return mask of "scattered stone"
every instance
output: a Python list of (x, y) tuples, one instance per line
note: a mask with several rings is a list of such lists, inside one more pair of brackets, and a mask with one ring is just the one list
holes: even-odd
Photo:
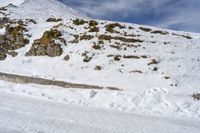
[(138, 70), (133, 70), (135, 71), (131, 71), (128, 73), (138, 73), (142, 74), (142, 71)]
[(90, 56), (90, 57), (86, 55), (83, 60), (83, 62), (87, 62), (86, 63), (91, 61), (92, 60), (92, 56)]
[(150, 63), (147, 64), (149, 65), (158, 64), (159, 62), (155, 60), (157, 59), (152, 59)]
[(69, 55), (66, 55), (64, 58), (65, 61), (69, 61), (70, 57)]
[(154, 66), (153, 71), (158, 71), (158, 67), (155, 67)]
[(169, 76), (165, 76), (164, 79), (170, 79), (170, 77)]
[(198, 94), (193, 94), (192, 97), (197, 100), (200, 100), (200, 93), (196, 93)]
[(102, 70), (102, 67), (98, 65), (95, 67), (95, 70), (99, 71)]
[(120, 61), (120, 57), (122, 56), (119, 55), (115, 55), (114, 58), (115, 61)]

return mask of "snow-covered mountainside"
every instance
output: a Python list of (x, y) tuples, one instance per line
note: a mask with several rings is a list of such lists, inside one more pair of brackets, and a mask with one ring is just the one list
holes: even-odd
[(14, 18), (20, 19), (37, 18), (47, 18), (51, 17), (67, 19), (70, 18), (86, 18), (86, 16), (68, 6), (63, 4), (56, 0), (12, 0), (14, 1), (6, 0), (1, 2), (0, 7), (6, 6), (10, 4), (17, 6), (18, 7), (13, 7), (9, 8), (9, 17)]
[(76, 11), (54, 0), (28, 0), (16, 6), (0, 7), (0, 72), (22, 75), (69, 82), (101, 86), (105, 87), (110, 86), (120, 88), (120, 91), (102, 90), (61, 90), (56, 87), (49, 87), (30, 85), (18, 85), (10, 83), (0, 82), (0, 90), (6, 92), (38, 97), (67, 104), (75, 104), (94, 107), (111, 109), (149, 115), (185, 117), (200, 119), (200, 102), (196, 99), (200, 99), (200, 34), (168, 30), (148, 26), (133, 24), (90, 19)]

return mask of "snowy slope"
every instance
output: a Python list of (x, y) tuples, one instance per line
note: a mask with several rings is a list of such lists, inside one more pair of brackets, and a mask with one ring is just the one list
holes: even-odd
[(2, 7), (6, 6), (10, 4), (12, 4), (16, 6), (20, 6), (25, 0), (1, 0), (0, 3), (0, 7)]
[(17, 95), (0, 91), (0, 128), (0, 132), (5, 133), (26, 133), (24, 132), (33, 133), (84, 133), (199, 133), (200, 128), (199, 121), (187, 119), (161, 118), (145, 116), (140, 116), (130, 113), (124, 113), (115, 111), (111, 111), (103, 109), (90, 108), (81, 106), (76, 106), (57, 103), (31, 97)]
[(71, 18), (86, 18), (86, 16), (68, 6), (63, 4), (56, 0), (29, 0), (23, 1), (25, 0), (20, 0), (14, 1), (16, 0), (6, 0), (5, 2), (4, 0), (0, 6), (4, 5), (5, 6), (9, 4), (17, 5), (18, 7), (11, 8), (9, 9), (10, 13), (9, 17), (14, 18), (22, 18), (26, 19), (31, 18), (49, 18), (51, 17), (68, 19)]
[[(102, 109), (115, 110), (107, 116), (104, 112), (102, 115), (110, 118), (112, 123), (113, 118), (117, 115), (115, 111), (121, 111), (122, 115), (118, 119), (123, 119), (124, 115), (128, 115), (132, 118), (127, 121), (135, 121), (136, 118), (128, 113), (132, 113), (141, 115), (166, 117), (168, 118), (163, 120), (157, 119), (159, 121), (156, 125), (160, 126), (167, 125), (168, 129), (172, 129), (176, 128), (178, 132), (188, 132), (190, 125), (195, 133), (199, 127), (198, 126), (192, 126), (195, 119), (200, 120), (200, 102), (194, 99), (192, 95), (200, 92), (200, 34), (196, 33), (181, 32), (141, 25), (126, 23), (117, 23), (118, 26), (112, 29), (112, 33), (106, 30), (108, 25), (116, 24), (116, 22), (97, 20), (92, 20), (67, 6), (62, 4), (55, 0), (28, 0), (24, 2), (16, 1), (18, 7), (10, 7), (8, 17), (12, 19), (15, 18), (20, 19), (33, 18), (32, 22), (28, 20), (23, 20), (27, 29), (26, 35), (29, 36), (30, 43), (19, 49), (15, 50), (18, 54), (15, 58), (8, 54), (6, 59), (0, 62), (0, 72), (51, 79), (84, 84), (104, 86), (113, 86), (121, 89), (121, 91), (99, 90), (63, 89), (53, 86), (45, 86), (16, 84), (0, 81), (0, 91), (6, 95), (3, 100), (7, 101), (7, 97), (11, 99), (11, 106), (14, 99), (18, 100), (15, 95), (24, 96), (22, 101), (30, 100), (30, 106), (35, 101), (40, 101), (42, 99), (49, 100), (54, 107), (50, 108), (50, 104), (45, 107), (53, 110), (59, 106), (64, 105), (74, 105), (83, 106), (83, 109), (88, 107), (97, 108), (90, 112)], [(34, 41), (41, 38), (44, 32), (54, 28), (61, 32), (63, 39), (67, 42), (61, 44), (63, 52), (61, 56), (54, 57), (42, 56), (25, 56), (32, 46)], [(145, 125), (144, 132), (148, 132), (150, 127), (152, 132), (161, 132), (162, 129), (165, 131), (166, 127), (161, 129), (153, 127), (150, 117), (146, 122), (143, 118), (139, 117), (141, 123), (145, 121)], [(185, 117), (189, 121), (188, 125), (184, 122), (174, 122), (179, 124), (175, 126), (170, 124), (172, 122), (169, 118), (180, 118)], [(9, 107), (1, 103), (4, 107), (1, 111), (0, 116), (9, 122), (10, 116), (1, 114), (8, 114)], [(84, 22), (79, 25), (74, 23), (75, 18), (84, 18)], [(47, 22), (46, 19), (51, 18), (62, 18), (62, 20), (55, 22)], [(16, 119), (20, 117), (19, 121), (23, 123), (27, 116), (17, 114)], [(108, 125), (109, 132), (123, 132), (123, 130), (116, 130)], [(29, 103), (20, 103), (27, 106), (28, 115), (35, 114), (29, 110)], [(64, 122), (69, 120), (61, 115), (53, 117), (59, 120), (61, 116)], [(0, 34), (5, 34), (5, 26), (0, 29)], [(96, 21), (95, 27), (90, 26), (90, 21)], [(133, 126), (128, 123), (121, 122), (122, 126)], [(73, 109), (68, 112), (75, 110), (78, 113), (82, 108), (77, 109)], [(103, 132), (104, 125), (97, 129)], [(87, 126), (92, 126), (91, 132), (94, 125), (86, 125), (82, 130), (87, 128)], [(49, 121), (52, 117), (46, 116), (46, 121)], [(69, 58), (67, 62), (64, 58), (67, 54)], [(97, 121), (104, 122), (95, 115)], [(36, 122), (38, 119), (38, 113), (35, 113)], [(40, 100), (30, 99), (26, 97), (33, 97)], [(89, 59), (88, 63), (83, 60), (86, 58)], [(92, 29), (98, 31), (92, 32), (88, 32)], [(8, 96), (8, 94), (12, 94), (14, 98)], [(131, 131), (135, 129), (134, 126), (130, 128)], [(30, 123), (35, 121), (34, 116)], [(143, 132), (138, 128), (137, 132)], [(20, 126), (13, 122), (16, 127)], [(45, 106), (48, 103), (42, 102)], [(64, 114), (67, 112), (60, 110)], [(27, 113), (22, 110), (22, 114)], [(90, 121), (90, 119), (84, 119), (83, 120)], [(12, 130), (18, 130), (17, 127)], [(103, 39), (99, 38), (104, 35)], [(93, 37), (88, 39), (88, 36)], [(140, 40), (135, 42), (133, 40)], [(77, 125), (73, 127), (76, 129)], [(16, 114), (12, 113), (11, 116)]]
[[(113, 86), (121, 89), (124, 91), (109, 93), (107, 90), (86, 92), (86, 96), (91, 95), (91, 98), (85, 98), (85, 93), (78, 91), (73, 91), (64, 95), (53, 95), (53, 97), (60, 99), (65, 98), (69, 101), (66, 103), (86, 103), (86, 105), (95, 106), (102, 108), (110, 108), (116, 110), (157, 115), (174, 116), (186, 116), (192, 118), (200, 118), (200, 113), (199, 103), (192, 98), (192, 95), (199, 92), (200, 80), (200, 61), (200, 35), (192, 33), (180, 32), (133, 24), (119, 23), (126, 28), (115, 28), (116, 33), (110, 33), (105, 31), (105, 26), (114, 22), (95, 20), (98, 22), (99, 32), (89, 32), (88, 22), (78, 26), (73, 24), (73, 20), (65, 20), (58, 22), (46, 22), (46, 20), (38, 19), (36, 24), (28, 23), (27, 29), (29, 34), (31, 35), (29, 44), (18, 50), (18, 56), (14, 58), (8, 55), (6, 60), (0, 62), (0, 71), (9, 73), (60, 80), (69, 82), (103, 86)], [(67, 41), (67, 45), (62, 44), (63, 52), (61, 56), (52, 58), (47, 56), (29, 57), (25, 56), (26, 52), (29, 51), (34, 40), (40, 38), (45, 31), (50, 29), (55, 26), (61, 31), (63, 38)], [(98, 36), (103, 34), (143, 40), (144, 42), (126, 43), (113, 39), (109, 41), (103, 40), (104, 44), (100, 44), (102, 48), (97, 50), (93, 48), (94, 43), (99, 44)], [(77, 34), (81, 36), (85, 34), (97, 36), (90, 40), (81, 40), (77, 43), (71, 42)], [(157, 34), (141, 30), (140, 27), (151, 28), (152, 31), (160, 31), (167, 32), (167, 34)], [(84, 53), (92, 57), (91, 62), (84, 62)], [(109, 55), (120, 55), (120, 61), (115, 61), (113, 56)], [(124, 58), (123, 55), (130, 56), (139, 56), (139, 58)], [(155, 64), (148, 65), (153, 59), (159, 62)], [(71, 58), (67, 61), (62, 59), (67, 55)], [(102, 70), (96, 70), (95, 66), (101, 66)], [(141, 55), (145, 55), (148, 57), (142, 58)], [(191, 39), (185, 38), (190, 35)], [(119, 50), (117, 46), (123, 47)]]

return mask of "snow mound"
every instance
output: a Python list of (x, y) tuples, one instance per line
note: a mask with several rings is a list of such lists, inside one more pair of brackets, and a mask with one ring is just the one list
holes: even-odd
[[(86, 18), (86, 16), (85, 16), (79, 12), (64, 4), (56, 0), (25, 0), (20, 6), (16, 8), (11, 8), (10, 11), (11, 12), (10, 15), (11, 18), (21, 19), (26, 18), (50, 18), (50, 17), (67, 19), (76, 18)], [(19, 2), (15, 2), (19, 5), (20, 1)]]

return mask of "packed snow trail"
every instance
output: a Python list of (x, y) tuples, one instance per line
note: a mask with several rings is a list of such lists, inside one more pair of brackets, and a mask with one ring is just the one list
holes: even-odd
[(53, 102), (47, 100), (37, 99), (33, 97), (27, 97), (1, 91), (0, 94), (0, 132), (9, 133), (27, 132), (32, 133), (82, 133), (146, 133), (199, 133), (200, 128), (199, 121), (191, 120), (181, 120), (162, 118), (155, 118), (144, 116), (140, 116), (129, 113), (118, 112), (106, 110), (91, 108), (80, 106), (75, 106)]
[(35, 84), (46, 85), (50, 85), (57, 86), (65, 88), (69, 88), (78, 89), (76, 88), (83, 89), (99, 89), (103, 90), (101, 89), (116, 90), (120, 90), (120, 89), (113, 87), (107, 87), (91, 85), (82, 84), (72, 83), (61, 81), (52, 80), (39, 78), (25, 76), (19, 75), (17, 75), (5, 73), (0, 72), (0, 80), (2, 80), (16, 83), (25, 84), (31, 83)]

